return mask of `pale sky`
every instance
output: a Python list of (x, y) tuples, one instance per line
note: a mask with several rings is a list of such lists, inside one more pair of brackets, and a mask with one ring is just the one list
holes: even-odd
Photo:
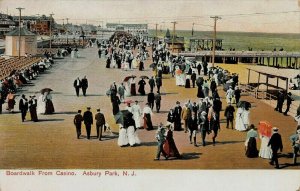
[(191, 30), (193, 21), (195, 24), (195, 30), (212, 31), (213, 20), (209, 16), (220, 15), (222, 19), (217, 22), (217, 31), (224, 31), (266, 32), (283, 33), (300, 33), (300, 11), (299, 0), (0, 0), (0, 12), (18, 15), (17, 7), (23, 7), (22, 15), (30, 15), (43, 14), (47, 15), (54, 13), (54, 17), (58, 23), (62, 23), (62, 19), (69, 18), (70, 23), (78, 24), (83, 23), (98, 24), (109, 22), (134, 23), (149, 23), (149, 28), (155, 28), (155, 23), (159, 23), (159, 29), (172, 28), (171, 21), (177, 21), (176, 29), (186, 29)]

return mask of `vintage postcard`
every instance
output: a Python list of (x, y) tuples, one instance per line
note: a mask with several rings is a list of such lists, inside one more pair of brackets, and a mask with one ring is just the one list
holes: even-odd
[(219, 190), (270, 190), (274, 191), (299, 190), (300, 182), (300, 26), (300, 1), (292, 0), (118, 0), (0, 0), (0, 191), (18, 190), (23, 191), (81, 190), (87, 188), (91, 190), (183, 190), (188, 189)]

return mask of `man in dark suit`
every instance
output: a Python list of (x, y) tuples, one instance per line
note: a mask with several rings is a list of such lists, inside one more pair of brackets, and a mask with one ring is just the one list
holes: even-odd
[(151, 109), (152, 110), (153, 110), (155, 98), (155, 96), (153, 92), (150, 92), (148, 95), (147, 100)]
[(84, 123), (86, 127), (87, 137), (87, 139), (90, 139), (91, 127), (91, 126), (93, 123), (93, 115), (91, 111), (89, 110), (92, 108), (88, 107), (87, 106), (87, 111), (85, 111), (83, 117)]
[(200, 126), (200, 130), (202, 141), (202, 146), (206, 146), (206, 143), (205, 140), (207, 132), (208, 134), (210, 133), (209, 130), (209, 122), (207, 118), (207, 113), (204, 111), (198, 113), (198, 123)]
[(88, 87), (88, 81), (85, 75), (84, 77), (81, 81), (81, 85), (84, 97), (85, 95), (86, 97), (86, 91)]
[(77, 135), (77, 139), (79, 139), (81, 134), (81, 127), (83, 119), (82, 115), (81, 114), (81, 110), (78, 110), (78, 112), (75, 116), (73, 121), (76, 128)]
[(216, 142), (215, 140), (217, 136), (219, 131), (220, 131), (220, 126), (219, 117), (217, 113), (215, 112), (213, 112), (211, 116), (210, 123), (210, 131), (214, 132), (213, 133), (213, 138), (212, 136), (213, 141), (213, 145), (214, 147)]
[(149, 83), (148, 81), (150, 88), (150, 92), (153, 92), (153, 90), (155, 86), (155, 81), (153, 77), (153, 76), (149, 79)]
[(201, 71), (202, 67), (200, 63), (198, 63), (197, 67), (198, 75), (202, 74), (201, 73)]
[(77, 97), (79, 97), (79, 91), (81, 87), (81, 79), (80, 81), (79, 77), (74, 81), (73, 85), (75, 89)]
[(284, 113), (285, 116), (287, 116), (287, 114), (290, 108), (290, 106), (292, 103), (292, 101), (294, 101), (292, 97), (291, 98), (292, 95), (290, 91), (287, 95), (287, 107), (285, 112)]
[(193, 88), (195, 88), (196, 76), (196, 74), (194, 70), (191, 76), (191, 77)]
[(156, 77), (156, 80), (157, 92), (160, 92), (160, 88), (162, 85), (162, 81), (161, 77)]
[(233, 130), (233, 126), (234, 114), (235, 110), (233, 106), (232, 106), (230, 102), (229, 104), (226, 108), (224, 114), (225, 118), (226, 116), (227, 125), (226, 123), (226, 128), (229, 128), (229, 122), (231, 123), (231, 127)]
[(275, 161), (275, 168), (279, 169), (278, 159), (278, 155), (277, 153), (279, 149), (281, 153), (283, 149), (283, 148), (281, 136), (278, 132), (278, 128), (276, 127), (274, 127), (273, 130), (273, 135), (272, 135), (268, 144), (268, 146), (271, 146), (272, 152), (272, 157), (270, 162), (271, 166), (272, 164), (273, 166)]
[(180, 106), (180, 102), (178, 101), (177, 100), (176, 105), (174, 109), (174, 130), (176, 131), (180, 131), (182, 130), (181, 125), (181, 119), (182, 107)]
[(159, 92), (157, 92), (157, 94), (155, 96), (156, 109), (157, 113), (159, 113), (161, 105), (161, 96)]
[(19, 102), (19, 110), (21, 111), (21, 115), (22, 121), (23, 123), (26, 117), (26, 114), (28, 110), (28, 102), (24, 94), (21, 96), (21, 98)]
[(102, 135), (103, 127), (105, 124), (105, 118), (103, 114), (101, 112), (100, 114), (100, 109), (97, 109), (97, 114), (95, 115), (96, 125), (97, 135), (97, 139), (98, 137), (100, 142), (101, 141)]
[(197, 117), (195, 112), (192, 112), (192, 115), (188, 117), (190, 118), (187, 119), (188, 130), (189, 128), (189, 134), (190, 144), (193, 144), (192, 139), (193, 136), (194, 146), (197, 147), (196, 139), (196, 135), (198, 128), (198, 122)]
[(175, 116), (174, 111), (175, 110), (171, 109), (170, 110), (167, 117), (167, 122), (169, 122), (173, 127), (174, 120), (175, 122)]

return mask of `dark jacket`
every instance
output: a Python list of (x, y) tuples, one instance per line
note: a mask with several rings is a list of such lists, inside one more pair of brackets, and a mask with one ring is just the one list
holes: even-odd
[(98, 113), (95, 115), (96, 125), (99, 125), (100, 126), (105, 124), (105, 118), (103, 114), (102, 113)]
[(191, 115), (188, 119), (188, 127), (190, 131), (198, 130), (198, 121), (196, 115), (193, 120), (192, 116)]
[(225, 110), (224, 115), (225, 117), (229, 119), (233, 119), (234, 118), (234, 114), (235, 110), (233, 106), (232, 105), (228, 105)]
[(75, 125), (77, 124), (81, 124), (83, 120), (83, 119), (82, 115), (78, 113), (79, 114), (76, 114), (73, 121)]
[(27, 111), (28, 109), (28, 103), (26, 99), (20, 99), (19, 104), (19, 110), (22, 111)]
[(191, 78), (192, 81), (196, 81), (196, 73), (192, 73)]
[(173, 123), (175, 119), (175, 115), (173, 111), (172, 113), (170, 112), (169, 112), (167, 117), (167, 121)]
[(76, 87), (81, 87), (81, 80), (79, 80), (79, 84), (77, 84), (77, 80), (79, 79), (76, 79), (73, 84), (73, 85), (76, 89)]
[(153, 103), (155, 99), (155, 96), (153, 92), (150, 92), (148, 95), (147, 99), (148, 103)]
[(155, 81), (152, 77), (150, 80), (149, 78), (149, 83), (150, 87), (154, 87), (155, 85)]
[(84, 88), (88, 88), (88, 80), (86, 79), (82, 79), (81, 82), (81, 87)]
[(157, 77), (156, 80), (156, 85), (158, 86), (162, 86), (162, 79), (159, 77)]
[(269, 141), (268, 146), (271, 146), (271, 149), (274, 150), (278, 151), (280, 149), (281, 152), (283, 148), (283, 146), (281, 136), (280, 134), (276, 133), (274, 133), (271, 137)]
[(92, 112), (88, 111), (86, 111), (85, 113), (84, 111), (83, 119), (85, 124), (93, 124), (93, 117)]

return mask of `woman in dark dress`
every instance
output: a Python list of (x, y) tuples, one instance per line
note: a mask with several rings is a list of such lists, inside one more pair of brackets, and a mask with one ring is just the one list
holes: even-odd
[(257, 149), (256, 138), (254, 137), (250, 137), (248, 141), (246, 153), (246, 156), (249, 158), (254, 158), (258, 157), (258, 153), (259, 153)]
[(171, 129), (171, 125), (166, 126), (167, 128), (167, 133), (166, 140), (163, 145), (163, 149), (166, 154), (166, 155), (168, 158), (171, 157), (182, 158), (182, 157), (179, 152), (174, 141), (173, 136), (173, 131)]
[(120, 101), (119, 97), (116, 95), (112, 98), (113, 115), (117, 115), (115, 114), (119, 113), (120, 109), (119, 111), (119, 106), (121, 102)]
[(140, 61), (139, 64), (139, 71), (145, 70), (144, 69), (144, 65), (143, 61)]
[(198, 86), (198, 90), (197, 95), (198, 98), (205, 98), (202, 86)]
[(45, 96), (46, 107), (45, 114), (53, 114), (55, 112), (54, 107), (52, 100), (52, 96), (51, 96), (50, 92), (45, 92), (46, 95)]
[(130, 92), (132, 96), (136, 96), (136, 84), (134, 78), (131, 78), (130, 87)]
[(110, 68), (111, 60), (108, 56), (106, 63), (106, 68)]
[(145, 83), (144, 79), (141, 79), (138, 83), (139, 85), (139, 87), (138, 91), (141, 95), (145, 95), (145, 89), (146, 81)]

